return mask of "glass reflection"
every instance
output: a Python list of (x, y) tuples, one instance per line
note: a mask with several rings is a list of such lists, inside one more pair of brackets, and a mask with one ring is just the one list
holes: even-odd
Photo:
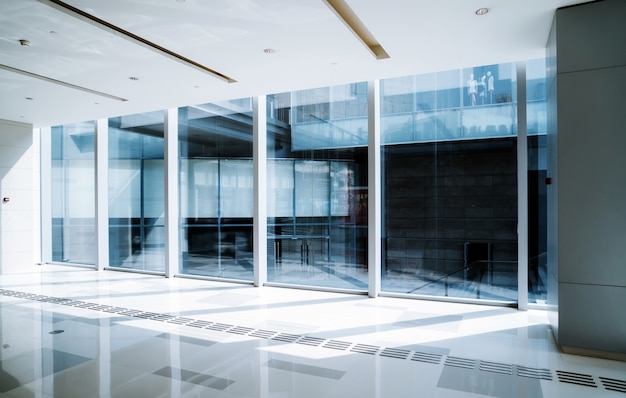
[(528, 221), (529, 225), (528, 248), (528, 298), (531, 303), (545, 303), (546, 298), (547, 270), (547, 187), (545, 182), (547, 175), (547, 143), (546, 139), (547, 123), (546, 62), (544, 58), (526, 62), (527, 91), (528, 169)]
[(52, 206), (52, 261), (91, 265), (95, 264), (96, 248), (95, 203), (95, 168), (94, 147), (95, 125), (93, 121), (53, 127), (51, 132), (52, 166), (51, 202)]
[(367, 289), (367, 213), (364, 204), (367, 200), (367, 108), (366, 82), (268, 96), (268, 155), (267, 168), (268, 260), (268, 282), (359, 290)]
[(253, 223), (252, 102), (250, 98), (179, 108), (180, 199), (180, 229), (182, 258), (181, 273), (242, 280), (253, 280), (253, 246), (252, 237)]
[(512, 101), (516, 74), (512, 64), (502, 64), (382, 81), (383, 196), (384, 200), (382, 289), (389, 292), (513, 301), (517, 300), (517, 177), (515, 105)]
[(116, 267), (165, 272), (164, 246), (164, 116), (164, 112), (153, 112), (109, 119), (109, 250), (110, 266)]

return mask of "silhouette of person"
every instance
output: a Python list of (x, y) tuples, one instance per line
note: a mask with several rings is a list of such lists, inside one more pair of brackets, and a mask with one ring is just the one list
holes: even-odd
[(489, 103), (493, 103), (494, 82), (494, 78), (490, 70), (487, 73), (487, 90), (489, 97)]
[(479, 102), (482, 106), (483, 105), (485, 104), (486, 86), (486, 76), (484, 72), (478, 84), (478, 88)]
[(477, 82), (474, 78), (474, 74), (470, 74), (470, 78), (468, 82), (467, 81), (468, 89), (468, 94), (470, 98), (470, 102), (472, 106), (476, 105), (477, 86)]

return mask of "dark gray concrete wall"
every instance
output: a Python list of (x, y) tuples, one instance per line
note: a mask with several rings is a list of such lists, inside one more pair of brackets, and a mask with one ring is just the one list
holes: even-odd
[(555, 184), (549, 190), (550, 199), (555, 205), (550, 238), (557, 252), (550, 267), (555, 270), (558, 283), (549, 291), (549, 295), (558, 295), (558, 315), (555, 335), (559, 344), (565, 348), (613, 353), (626, 354), (626, 213), (626, 46), (626, 3), (622, 0), (604, 0), (558, 10), (555, 18), (556, 82), (556, 136), (549, 151), (552, 158), (551, 165), (556, 168)]
[(517, 261), (517, 180), (516, 137), (502, 139), (404, 145), (386, 147), (384, 159), (384, 206), (386, 253), (386, 266), (387, 270), (410, 272), (434, 272), (441, 274), (453, 272), (464, 267), (464, 242), (489, 242), (493, 244), (494, 260), (504, 262), (495, 264), (495, 274), (514, 276), (512, 283), (516, 283), (518, 265), (511, 263)]

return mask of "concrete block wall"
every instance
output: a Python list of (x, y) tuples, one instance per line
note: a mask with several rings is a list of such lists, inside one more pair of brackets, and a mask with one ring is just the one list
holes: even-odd
[[(384, 214), (386, 233), (386, 270), (408, 273), (423, 272), (449, 273), (462, 268), (464, 263), (464, 242), (493, 242), (494, 261), (517, 261), (517, 181), (516, 138), (466, 141), (449, 143), (404, 145), (395, 147), (387, 147), (384, 159)], [(496, 273), (512, 273), (516, 276), (517, 268), (515, 264), (502, 263), (496, 266)]]

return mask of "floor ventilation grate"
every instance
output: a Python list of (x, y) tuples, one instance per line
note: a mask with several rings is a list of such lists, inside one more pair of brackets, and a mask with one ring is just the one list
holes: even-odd
[(207, 326), (206, 328), (211, 330), (218, 331), (224, 331), (233, 327), (233, 325), (218, 323), (214, 323), (212, 324)]
[(518, 365), (517, 368), (517, 375), (523, 377), (539, 379), (545, 380), (549, 380), (549, 381), (553, 380), (552, 376), (552, 372), (548, 369), (527, 367)]
[[(105, 305), (98, 305), (96, 306), (91, 308), (91, 309), (99, 311), (104, 311), (109, 308), (111, 308), (111, 306)], [(53, 302), (51, 301), (50, 301), (48, 302)]]
[(420, 352), (415, 352), (411, 358), (412, 361), (416, 361), (421, 362), (432, 364), (439, 364), (441, 361), (443, 356), (439, 354), (435, 354)]
[(312, 346), (318, 346), (322, 344), (325, 340), (325, 339), (314, 337), (308, 336), (303, 336), (299, 341), (298, 339), (297, 343), (300, 344)]
[(211, 325), (212, 323), (213, 322), (199, 320), (195, 320), (195, 321), (188, 323), (187, 326), (189, 326), (199, 328), (205, 328)]
[(410, 351), (402, 349), (389, 348), (385, 348), (384, 350), (380, 352), (380, 356), (395, 358), (400, 359), (407, 359), (410, 354)]
[(165, 322), (175, 318), (174, 316), (162, 314), (159, 314), (150, 318), (153, 320), (161, 321)]
[(182, 317), (174, 317), (174, 318), (167, 321), (169, 323), (177, 324), (180, 325), (184, 325), (194, 321), (194, 319)]
[(157, 316), (160, 314), (149, 312), (141, 312), (137, 314), (132, 315), (135, 317), (145, 319), (149, 319)]
[(233, 334), (246, 335), (253, 331), (254, 329), (246, 327), (236, 326), (232, 328), (225, 331)]
[(618, 392), (625, 393), (626, 393), (626, 380), (621, 380), (609, 378), (601, 377), (599, 377), (600, 380), (605, 389)]
[(508, 375), (512, 375), (513, 371), (513, 365), (509, 364), (500, 363), (485, 361), (480, 361), (479, 366), (479, 370), (489, 372), (504, 374)]
[(476, 360), (458, 357), (448, 357), (443, 365), (448, 366), (457, 367), (469, 369), (474, 369), (476, 365)]
[(487, 361), (442, 355), (396, 348), (384, 348), (373, 345), (352, 343), (347, 341), (329, 340), (313, 336), (299, 335), (232, 325), (164, 314), (143, 311), (77, 300), (47, 296), (38, 294), (14, 291), (6, 289), (0, 289), (0, 296), (6, 296), (86, 309), (188, 326), (260, 338), (338, 350), (349, 350), (353, 352), (405, 360), (409, 358), (413, 361), (439, 365), (445, 357), (444, 365), (469, 369), (477, 369), (483, 371), (551, 381), (556, 381), (595, 388), (602, 387), (606, 390), (626, 393), (626, 380), (622, 380), (604, 377), (598, 377), (598, 384), (592, 375), (556, 370), (556, 380), (551, 370), (543, 368), (537, 368)]
[(74, 307), (82, 302), (74, 300), (70, 300), (67, 302), (63, 303), (63, 305), (68, 306), (72, 306)]
[[(133, 315), (143, 312), (136, 310), (129, 309), (127, 310), (119, 313), (122, 315), (133, 316), (135, 316)], [(77, 305), (74, 306), (77, 307)]]
[(579, 385), (590, 387), (597, 388), (597, 386), (591, 375), (562, 371), (557, 370), (556, 372), (559, 381), (561, 382)]
[(265, 330), (257, 330), (253, 332), (248, 336), (256, 337), (258, 338), (271, 339), (275, 334), (276, 336), (277, 332)]
[(343, 341), (331, 340), (327, 341), (322, 347), (327, 348), (339, 350), (345, 350), (349, 348), (352, 344), (353, 343)]
[[(94, 303), (84, 302), (78, 303), (80, 304), (75, 305), (75, 307), (88, 309), (92, 309), (98, 305)], [(137, 313), (143, 312), (141, 311), (137, 311)]]
[(110, 307), (106, 309), (103, 309), (104, 312), (111, 313), (120, 313), (127, 310), (126, 308), (116, 307)]
[(296, 342), (302, 336), (298, 335), (284, 333), (280, 333), (270, 339), (272, 339), (273, 340), (290, 343)]
[(377, 354), (381, 347), (377, 346), (370, 345), (364, 344), (356, 344), (351, 350), (351, 352), (354, 352), (368, 354), (373, 355)]

